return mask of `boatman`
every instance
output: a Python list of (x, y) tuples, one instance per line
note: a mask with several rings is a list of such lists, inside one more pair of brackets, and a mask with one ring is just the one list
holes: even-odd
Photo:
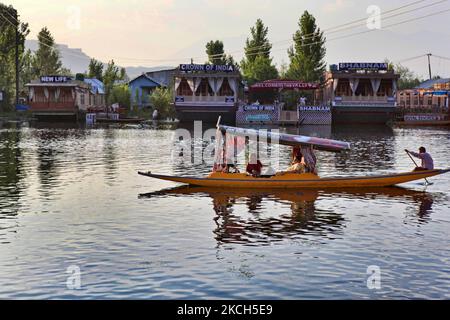
[(419, 153), (413, 152), (406, 149), (404, 150), (408, 153), (417, 158), (421, 159), (421, 166), (415, 168), (415, 171), (422, 170), (433, 170), (434, 168), (434, 163), (432, 158), (430, 154), (426, 152), (426, 151), (425, 147), (420, 147), (419, 149)]

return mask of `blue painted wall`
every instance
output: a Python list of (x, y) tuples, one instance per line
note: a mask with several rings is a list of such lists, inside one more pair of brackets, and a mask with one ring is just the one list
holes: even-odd
[[(129, 82), (129, 87), (131, 94), (132, 105), (136, 105), (140, 107), (148, 106), (150, 102), (148, 96), (150, 92), (156, 88), (162, 86), (157, 82), (145, 75), (142, 75), (134, 79)], [(136, 102), (136, 90), (138, 93), (138, 99)]]

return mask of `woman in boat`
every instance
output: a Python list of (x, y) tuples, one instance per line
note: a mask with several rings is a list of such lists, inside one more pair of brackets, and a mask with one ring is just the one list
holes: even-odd
[(256, 154), (252, 153), (250, 156), (249, 162), (248, 163), (246, 167), (246, 172), (251, 175), (255, 177), (259, 177), (261, 174), (263, 165), (262, 164), (257, 158)]
[(301, 151), (299, 154), (298, 152), (295, 158), (292, 162), (290, 166), (284, 171), (279, 172), (276, 174), (277, 176), (282, 175), (289, 173), (298, 173), (298, 174), (307, 172), (306, 171), (306, 166), (303, 155), (302, 156)]
[(305, 172), (307, 172), (317, 174), (316, 165), (317, 159), (314, 153), (314, 150), (312, 146), (296, 146), (293, 148), (292, 157), (292, 163), (294, 163), (295, 159), (299, 156), (303, 158), (302, 162), (304, 163), (305, 167)]

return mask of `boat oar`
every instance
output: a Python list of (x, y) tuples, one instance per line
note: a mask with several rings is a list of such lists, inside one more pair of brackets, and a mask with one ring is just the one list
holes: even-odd
[[(409, 158), (410, 158), (417, 168), (419, 167), (415, 160), (414, 159), (411, 155), (408, 150), (406, 150), (404, 151), (408, 154)], [(427, 184), (427, 185), (431, 185), (433, 183), (431, 183), (425, 178), (424, 178)]]

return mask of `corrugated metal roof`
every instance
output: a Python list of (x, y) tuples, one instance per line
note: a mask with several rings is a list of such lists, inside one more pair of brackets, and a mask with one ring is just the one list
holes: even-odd
[(445, 78), (441, 79), (431, 79), (423, 82), (414, 89), (432, 89), (435, 84), (442, 84), (450, 82), (450, 78)]

